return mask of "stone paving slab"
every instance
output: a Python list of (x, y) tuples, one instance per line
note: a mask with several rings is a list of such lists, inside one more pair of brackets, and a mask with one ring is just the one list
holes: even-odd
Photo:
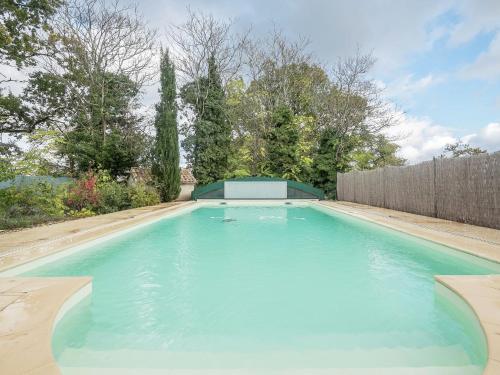
[(53, 326), (60, 309), (68, 299), (80, 290), (91, 283), (91, 277), (71, 278), (0, 278), (0, 374), (10, 375), (25, 374), (48, 375), (60, 374), (60, 371), (52, 355), (51, 344)]

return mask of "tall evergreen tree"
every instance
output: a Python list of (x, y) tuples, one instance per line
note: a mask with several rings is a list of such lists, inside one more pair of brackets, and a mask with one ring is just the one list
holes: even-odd
[(210, 56), (208, 64), (208, 73), (206, 78), (201, 79), (199, 83), (201, 90), (198, 91), (202, 97), (198, 99), (197, 117), (194, 128), (193, 173), (199, 184), (204, 185), (224, 178), (225, 174), (228, 169), (228, 158), (230, 150), (231, 136), (231, 128), (226, 118), (225, 96), (220, 76), (214, 56)]
[(282, 106), (276, 109), (272, 115), (271, 122), (271, 130), (266, 134), (268, 160), (267, 165), (267, 169), (273, 176), (290, 179), (298, 179), (298, 175), (300, 167), (298, 147), (299, 147), (299, 130), (297, 125), (294, 121), (294, 116), (292, 111), (287, 107)]
[(340, 139), (335, 128), (327, 128), (322, 130), (319, 136), (319, 144), (314, 159), (312, 169), (312, 176), (313, 184), (317, 187), (323, 189), (328, 198), (336, 198), (336, 190), (337, 172), (344, 172), (350, 169), (349, 163), (350, 159), (349, 156), (353, 146), (351, 142), (344, 146), (344, 152), (339, 152), (340, 144)]
[(156, 106), (155, 129), (156, 127), (156, 139), (153, 152), (153, 158), (152, 173), (155, 179), (163, 201), (170, 201), (176, 199), (180, 192), (180, 181), (178, 131), (177, 126), (176, 90), (175, 69), (167, 50), (162, 55), (160, 67), (161, 75), (160, 101)]

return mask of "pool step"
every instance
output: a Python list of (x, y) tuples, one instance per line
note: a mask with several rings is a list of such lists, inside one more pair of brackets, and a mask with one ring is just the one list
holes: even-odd
[(379, 348), (373, 349), (293, 351), (256, 352), (186, 352), (127, 350), (106, 351), (67, 349), (57, 360), (63, 366), (86, 366), (90, 365), (94, 367), (119, 366), (125, 368), (137, 368), (142, 367), (170, 369), (235, 369), (239, 368), (272, 369), (332, 368), (352, 368), (354, 363), (357, 367), (378, 367), (382, 368), (393, 367), (437, 367), (446, 366), (457, 367), (470, 365), (470, 360), (460, 345), (452, 346), (434, 346), (422, 348)]
[(61, 367), (62, 374), (65, 375), (231, 375), (336, 375), (481, 375), (483, 369), (478, 366), (465, 366), (461, 367), (429, 367), (411, 368), (407, 367), (387, 368), (356, 368), (334, 369), (318, 369), (314, 368), (304, 369), (271, 370), (261, 369), (250, 370), (234, 369), (210, 369), (206, 370), (178, 369), (138, 369), (116, 368), (91, 368)]
[[(302, 335), (298, 337), (276, 338), (276, 341), (288, 342), (291, 347), (295, 346), (303, 349), (312, 348), (312, 350), (328, 350), (333, 347), (337, 350), (351, 350), (355, 349), (368, 350), (379, 348), (397, 349), (402, 348), (422, 348), (449, 344), (443, 343), (441, 337), (432, 333), (420, 331), (405, 331), (371, 332), (360, 334), (351, 333), (345, 334)], [(174, 336), (173, 341), (183, 347), (188, 347), (194, 350), (206, 348), (210, 348), (214, 351), (224, 351), (225, 347), (237, 352), (262, 347), (263, 341), (258, 337), (244, 337), (240, 343), (235, 337), (219, 335), (191, 335), (187, 338), (181, 336), (179, 340)], [(152, 349), (161, 347), (165, 344), (166, 338), (160, 335), (123, 335), (110, 332), (97, 332), (91, 331), (86, 337), (86, 342), (98, 343), (104, 347), (111, 347), (117, 343), (133, 343), (142, 342), (147, 343)], [(269, 339), (265, 344), (272, 345), (273, 340)], [(177, 348), (171, 348), (174, 352)], [(267, 350), (267, 347), (262, 349)]]

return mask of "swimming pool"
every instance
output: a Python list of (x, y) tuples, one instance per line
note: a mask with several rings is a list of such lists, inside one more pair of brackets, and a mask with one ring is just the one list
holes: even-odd
[(376, 374), (480, 374), (485, 362), (485, 344), (477, 323), (435, 286), (433, 276), (437, 274), (478, 274), (499, 273), (500, 266), (447, 248), (344, 215), (307, 206), (231, 206), (203, 207), (135, 229), (28, 272), (32, 276), (67, 276), (90, 275), (94, 278), (92, 298), (70, 311), (57, 326), (53, 342), (55, 356), (64, 374), (101, 373), (124, 373), (124, 369), (137, 369), (137, 373), (180, 373), (253, 371), (257, 373), (297, 371), (310, 374), (349, 370), (349, 374), (370, 373), (370, 369), (384, 369)]

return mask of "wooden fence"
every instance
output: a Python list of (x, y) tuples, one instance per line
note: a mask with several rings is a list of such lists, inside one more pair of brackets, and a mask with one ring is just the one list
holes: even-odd
[(354, 202), (445, 219), (500, 229), (500, 151), (492, 154), (487, 154), (463, 158), (446, 159), (440, 158), (414, 165), (402, 167), (388, 167), (367, 171), (339, 173), (337, 177), (337, 196), (339, 200)]

